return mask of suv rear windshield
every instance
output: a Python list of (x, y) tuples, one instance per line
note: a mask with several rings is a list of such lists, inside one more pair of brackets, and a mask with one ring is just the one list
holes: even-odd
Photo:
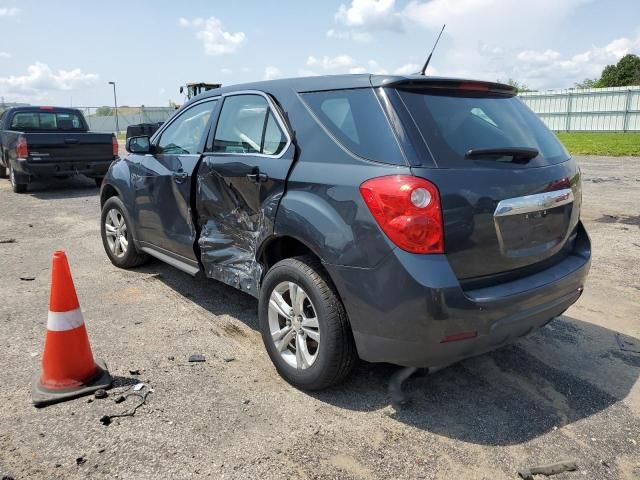
[(304, 100), (321, 123), (337, 141), (354, 154), (367, 159), (380, 162), (402, 165), (406, 165), (398, 144), (380, 104), (371, 88), (312, 92), (300, 94)]
[(35, 112), (20, 112), (16, 113), (11, 121), (10, 129), (23, 131), (46, 130), (46, 131), (57, 130), (67, 131), (68, 130), (85, 130), (84, 124), (79, 115), (71, 112), (54, 112), (39, 111)]
[(504, 148), (534, 148), (540, 152), (538, 156), (520, 167), (536, 167), (563, 162), (569, 158), (569, 154), (555, 136), (518, 97), (491, 93), (456, 90), (446, 90), (442, 92), (436, 92), (432, 90), (406, 90), (398, 89), (399, 93), (430, 150), (436, 165), (443, 168), (479, 166), (494, 166), (499, 163), (512, 161), (511, 157), (496, 157), (471, 160), (465, 156), (470, 150)]

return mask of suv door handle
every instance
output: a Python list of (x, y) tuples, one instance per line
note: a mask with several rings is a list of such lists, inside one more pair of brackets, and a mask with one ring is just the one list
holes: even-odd
[(257, 183), (259, 183), (266, 182), (268, 179), (268, 175), (264, 173), (256, 172), (258, 173), (250, 173), (245, 176), (252, 182)]
[(179, 171), (175, 172), (171, 175), (174, 177), (174, 181), (179, 184), (184, 182), (187, 178), (188, 176), (187, 172), (181, 170)]

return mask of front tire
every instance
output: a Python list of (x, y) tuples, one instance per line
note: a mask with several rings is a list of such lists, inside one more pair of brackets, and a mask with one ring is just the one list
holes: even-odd
[(27, 189), (27, 183), (23, 183), (19, 182), (18, 178), (15, 172), (11, 166), (9, 166), (9, 177), (13, 192), (18, 193), (25, 193)]
[(307, 390), (320, 390), (339, 383), (345, 379), (352, 370), (357, 358), (352, 334), (344, 308), (329, 278), (318, 261), (312, 255), (281, 260), (267, 272), (262, 285), (259, 302), (259, 323), (264, 344), (271, 359), (280, 375), (288, 382), (296, 387)]
[(104, 204), (101, 215), (101, 233), (104, 249), (111, 262), (117, 267), (127, 269), (142, 265), (148, 261), (148, 255), (142, 252), (138, 252), (135, 246), (130, 226), (132, 224), (127, 210), (122, 201), (117, 197), (111, 197)]

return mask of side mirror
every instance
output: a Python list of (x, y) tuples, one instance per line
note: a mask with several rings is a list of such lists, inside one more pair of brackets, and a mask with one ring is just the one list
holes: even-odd
[(142, 154), (146, 154), (151, 153), (151, 145), (149, 136), (135, 136), (127, 139), (126, 145), (126, 149), (129, 153)]

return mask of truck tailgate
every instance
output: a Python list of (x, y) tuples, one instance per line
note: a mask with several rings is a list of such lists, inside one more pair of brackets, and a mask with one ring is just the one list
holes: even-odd
[(29, 154), (30, 160), (39, 161), (82, 161), (105, 160), (113, 159), (112, 140), (112, 135), (108, 133), (61, 132), (57, 133), (30, 133), (25, 134), (29, 148)]

